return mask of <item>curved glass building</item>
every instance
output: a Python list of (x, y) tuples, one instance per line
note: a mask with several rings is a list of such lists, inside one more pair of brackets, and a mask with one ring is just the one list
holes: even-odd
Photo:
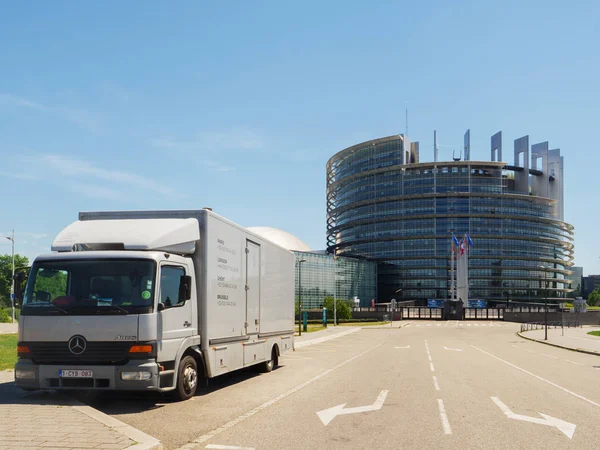
[(467, 232), (475, 243), (469, 253), (469, 298), (493, 301), (538, 301), (547, 297), (559, 302), (571, 290), (569, 276), (573, 257), (573, 227), (563, 220), (563, 160), (559, 150), (549, 150), (547, 141), (530, 147), (527, 135), (514, 141), (514, 165), (502, 161), (502, 136), (500, 132), (491, 138), (491, 162), (470, 161), (470, 138), (467, 130), (463, 159), (441, 163), (434, 148), (434, 162), (419, 163), (419, 143), (411, 143), (401, 134), (358, 144), (337, 153), (327, 162), (327, 230), (328, 252), (343, 256), (360, 257), (378, 261), (378, 301), (444, 299), (451, 296), (451, 234), (460, 238)]

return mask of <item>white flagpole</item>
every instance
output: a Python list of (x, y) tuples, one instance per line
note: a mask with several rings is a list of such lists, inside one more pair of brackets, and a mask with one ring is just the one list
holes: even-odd
[(452, 236), (451, 238), (452, 242), (451, 243), (451, 249), (454, 248), (454, 251), (451, 250), (451, 301), (455, 301), (455, 269), (454, 271), (455, 263), (455, 255), (457, 250), (459, 250), (455, 248), (454, 240)]
[(465, 303), (465, 307), (468, 307), (469, 291), (469, 243), (466, 235), (466, 233), (464, 237), (465, 243), (465, 258), (466, 256), (465, 265), (465, 290), (466, 296)]

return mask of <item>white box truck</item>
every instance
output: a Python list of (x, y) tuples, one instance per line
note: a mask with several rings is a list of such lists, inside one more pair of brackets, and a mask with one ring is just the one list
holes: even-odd
[(294, 257), (293, 253), (229, 221), (207, 209), (186, 211), (81, 212), (78, 220), (63, 230), (52, 244), (53, 253), (35, 258), (22, 296), (22, 309), (19, 324), (18, 362), (15, 367), (16, 385), (24, 389), (81, 390), (134, 390), (173, 391), (182, 400), (193, 396), (200, 381), (255, 364), (268, 373), (275, 367), (281, 354), (293, 347), (294, 313)]

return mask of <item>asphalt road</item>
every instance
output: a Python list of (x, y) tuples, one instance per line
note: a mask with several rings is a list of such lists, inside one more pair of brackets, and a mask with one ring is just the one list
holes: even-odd
[(600, 358), (525, 341), (517, 336), (518, 325), (499, 322), (415, 322), (400, 329), (367, 329), (327, 342), (302, 348), (282, 358), (280, 368), (267, 375), (245, 371), (212, 380), (210, 386), (188, 402), (176, 403), (159, 396), (111, 395), (93, 406), (161, 440), (167, 449), (241, 448), (248, 449), (375, 448), (382, 449), (413, 448), (528, 448), (598, 448), (600, 444)]

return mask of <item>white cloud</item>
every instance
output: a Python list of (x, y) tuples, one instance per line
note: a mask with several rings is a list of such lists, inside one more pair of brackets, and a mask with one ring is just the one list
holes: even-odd
[(31, 101), (25, 98), (12, 95), (13, 94), (0, 93), (0, 106), (18, 107), (30, 109), (63, 119), (73, 123), (85, 129), (96, 133), (101, 130), (100, 122), (97, 117), (85, 110), (69, 108), (60, 106), (50, 106)]
[(208, 151), (235, 150), (256, 150), (263, 149), (265, 145), (264, 140), (256, 133), (246, 127), (234, 127), (227, 130), (219, 131), (199, 131), (192, 139), (183, 141), (164, 136), (152, 139), (148, 141), (151, 146), (165, 149), (185, 151)]
[(87, 161), (77, 159), (66, 156), (51, 154), (47, 154), (37, 158), (35, 162), (47, 168), (51, 168), (66, 177), (74, 179), (84, 177), (89, 180), (90, 177), (99, 180), (114, 183), (109, 187), (91, 184), (87, 182), (67, 183), (67, 187), (83, 188), (83, 193), (90, 196), (108, 198), (116, 198), (120, 195), (118, 191), (111, 188), (115, 184), (126, 186), (134, 187), (159, 193), (163, 195), (180, 197), (180, 195), (173, 189), (161, 183), (134, 173), (118, 170), (110, 170), (98, 167)]
[(206, 161), (202, 161), (202, 164), (212, 171), (217, 172), (225, 172), (234, 171), (236, 167), (228, 166), (224, 165), (218, 162), (209, 160), (204, 160)]

